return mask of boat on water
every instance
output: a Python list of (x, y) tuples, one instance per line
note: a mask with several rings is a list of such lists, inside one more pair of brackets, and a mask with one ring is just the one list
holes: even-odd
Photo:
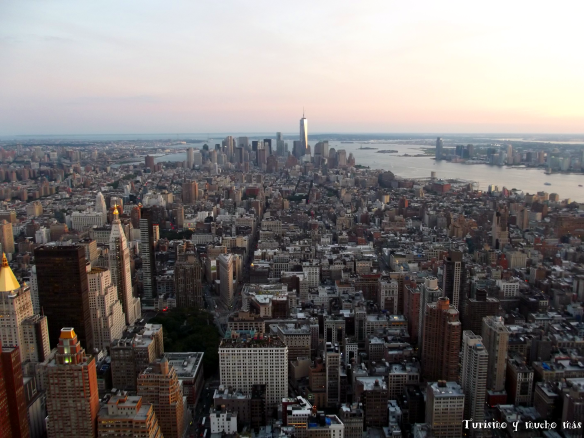
[(551, 186), (551, 183), (547, 182), (545, 182), (544, 185), (549, 186)]
[(583, 185), (578, 185), (578, 187), (583, 187)]

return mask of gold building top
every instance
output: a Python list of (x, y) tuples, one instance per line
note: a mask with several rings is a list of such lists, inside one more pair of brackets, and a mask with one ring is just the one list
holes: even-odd
[(20, 285), (13, 273), (13, 272), (8, 263), (5, 253), (3, 253), (2, 261), (2, 265), (0, 269), (0, 292), (8, 292), (13, 291), (20, 288)]

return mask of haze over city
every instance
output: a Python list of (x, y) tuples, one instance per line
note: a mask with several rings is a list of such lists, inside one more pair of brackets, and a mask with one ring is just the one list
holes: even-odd
[(580, 133), (584, 122), (584, 83), (581, 79), (584, 62), (578, 42), (582, 5), (570, 1), (553, 6), (542, 2), (491, 2), (481, 8), (470, 2), (418, 2), (414, 4), (392, 1), (362, 2), (175, 2), (129, 1), (122, 2), (20, 1), (0, 3), (0, 135), (210, 132), (294, 132), (303, 106), (314, 132), (433, 132)]

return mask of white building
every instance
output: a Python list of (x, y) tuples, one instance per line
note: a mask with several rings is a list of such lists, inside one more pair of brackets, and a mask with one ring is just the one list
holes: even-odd
[(94, 267), (87, 273), (89, 288), (89, 299), (90, 315), (94, 341), (94, 346), (100, 350), (107, 348), (112, 344), (113, 340), (121, 338), (125, 327), (125, 318), (120, 300), (118, 298), (117, 290), (116, 286), (112, 284), (110, 272), (107, 268)]
[(483, 317), (482, 328), (482, 334), (483, 344), (487, 350), (489, 361), (487, 379), (487, 389), (494, 391), (501, 391), (505, 390), (505, 385), (508, 343), (510, 331), (505, 325), (501, 317), (495, 316)]
[(232, 305), (234, 292), (233, 277), (234, 279), (234, 262), (232, 254), (220, 254), (217, 258), (217, 263), (219, 272), (220, 288), (220, 297), (224, 304), (228, 307)]
[(46, 317), (40, 323), (40, 336), (37, 343), (37, 332), (30, 334), (23, 325), (24, 321), (34, 316), (33, 306), (29, 287), (25, 285), (21, 287), (9, 266), (5, 255), (3, 255), (2, 262), (0, 269), (0, 316), (0, 342), (2, 346), (9, 347), (20, 347), (21, 362), (25, 362), (29, 358), (28, 351), (36, 345), (41, 345), (40, 349), (44, 350), (43, 337), (47, 338), (46, 346), (48, 355), (50, 349), (48, 343), (48, 329)]
[(137, 320), (141, 318), (141, 307), (140, 298), (134, 296), (131, 276), (130, 255), (125, 234), (120, 221), (117, 207), (114, 211), (114, 217), (109, 242), (109, 267), (111, 274), (111, 282), (116, 286), (119, 299), (120, 299), (125, 316), (125, 321), (126, 325), (131, 325)]
[(461, 370), (461, 383), (465, 396), (465, 418), (471, 418), (476, 422), (480, 422), (484, 420), (488, 363), (488, 354), (482, 343), (482, 338), (469, 330), (465, 330), (463, 334), (462, 359)]
[(103, 226), (106, 222), (104, 215), (100, 212), (95, 212), (87, 211), (85, 212), (73, 212), (70, 218), (71, 222), (71, 229), (78, 231), (82, 231), (86, 228), (90, 228), (94, 226)]
[(40, 244), (45, 244), (49, 242), (50, 242), (50, 231), (47, 227), (42, 227), (38, 230), (36, 230), (35, 235), (35, 243)]
[(427, 388), (426, 417), (426, 422), (430, 425), (435, 437), (454, 438), (461, 438), (464, 414), (464, 404), (465, 396), (461, 387), (455, 382), (438, 381), (430, 384)]
[(388, 311), (393, 314), (398, 314), (398, 302), (399, 284), (397, 280), (386, 277), (380, 277), (379, 281), (378, 294), (378, 303), (379, 309), (384, 309)]
[(259, 384), (266, 385), (266, 401), (268, 410), (278, 406), (282, 399), (288, 395), (288, 349), (282, 341), (275, 337), (258, 335), (253, 338), (236, 338), (223, 340), (219, 348), (220, 380), (223, 387), (230, 387), (240, 391), (245, 395), (251, 395), (252, 385)]
[(209, 416), (210, 422), (211, 434), (220, 433), (224, 433), (228, 435), (237, 433), (237, 415), (236, 413), (217, 411), (212, 411)]
[(101, 213), (104, 219), (104, 223), (106, 222), (107, 218), (107, 210), (105, 200), (103, 195), (100, 191), (96, 196), (95, 209), (96, 212)]
[(511, 298), (519, 296), (519, 279), (513, 279), (509, 281), (503, 280), (497, 280), (496, 284), (500, 289), (502, 298)]

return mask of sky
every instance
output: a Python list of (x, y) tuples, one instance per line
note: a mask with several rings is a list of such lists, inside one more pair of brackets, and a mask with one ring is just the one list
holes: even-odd
[(443, 133), (584, 133), (584, 38), (581, 31), (584, 4), (575, 0), (550, 2), (514, 0), (482, 2), (456, 1), (310, 1), (98, 0), (1, 0), (0, 5), (0, 135), (150, 133), (297, 132), (304, 107), (310, 132)]

